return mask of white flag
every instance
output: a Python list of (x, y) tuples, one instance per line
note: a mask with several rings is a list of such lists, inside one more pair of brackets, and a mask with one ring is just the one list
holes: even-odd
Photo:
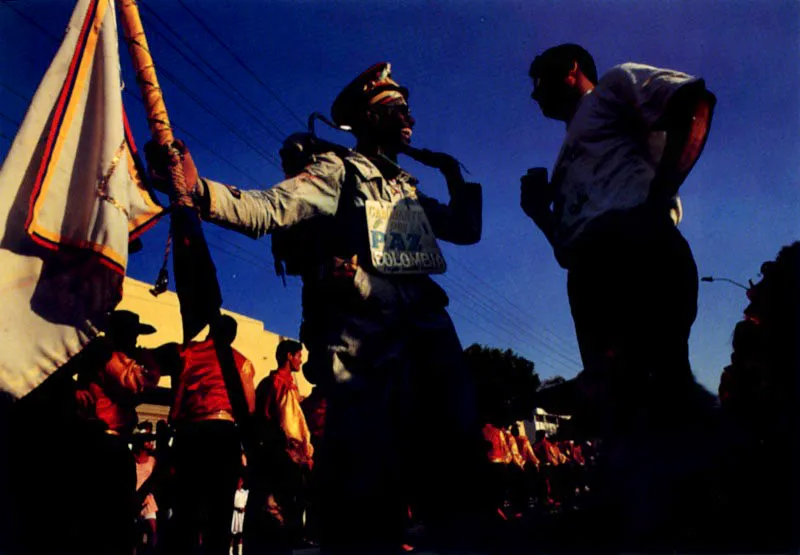
[(113, 0), (78, 0), (61, 46), (39, 86), (0, 172), (0, 389), (18, 398), (28, 393), (84, 347), (93, 336), (93, 326), (120, 301), (130, 241), (152, 224), (163, 211), (140, 178), (140, 167), (127, 126), (122, 103), (118, 37)]

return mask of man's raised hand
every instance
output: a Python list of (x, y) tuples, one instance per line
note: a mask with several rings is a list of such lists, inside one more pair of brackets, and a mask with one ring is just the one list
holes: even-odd
[[(188, 148), (182, 141), (177, 140), (171, 145), (161, 145), (151, 140), (146, 143), (144, 148), (148, 169), (148, 175), (154, 188), (173, 197), (184, 195), (193, 196), (196, 192), (199, 180), (198, 172)], [(172, 157), (170, 151), (171, 147), (177, 150), (180, 156), (186, 191), (173, 191), (172, 179), (170, 170)]]

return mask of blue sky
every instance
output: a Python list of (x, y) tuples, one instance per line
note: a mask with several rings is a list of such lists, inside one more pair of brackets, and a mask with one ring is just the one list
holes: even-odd
[[(705, 153), (682, 189), (685, 216), (681, 228), (693, 249), (701, 275), (725, 276), (741, 282), (758, 278), (760, 263), (775, 256), (780, 247), (800, 238), (799, 206), (800, 114), (800, 4), (795, 1), (696, 1), (692, 2), (588, 1), (367, 1), (139, 0), (172, 122), (191, 149), (202, 174), (244, 188), (266, 187), (282, 179), (276, 164), (279, 138), (301, 129), (312, 110), (327, 113), (334, 97), (345, 84), (375, 61), (391, 61), (396, 79), (411, 89), (410, 103), (416, 120), (414, 144), (455, 154), (484, 187), (484, 235), (480, 244), (468, 247), (443, 246), (450, 270), (439, 280), (451, 296), (451, 312), (464, 345), (476, 342), (512, 349), (534, 361), (541, 376), (572, 376), (581, 368), (566, 296), (566, 274), (555, 262), (545, 239), (518, 207), (519, 176), (532, 166), (552, 166), (563, 136), (563, 124), (545, 119), (531, 100), (527, 68), (535, 53), (561, 42), (578, 42), (593, 53), (600, 73), (621, 62), (634, 61), (676, 69), (704, 77), (719, 101)], [(67, 0), (4, 0), (0, 5), (0, 34), (5, 38), (0, 69), (0, 159), (4, 158), (30, 99), (55, 52), (74, 4)], [(268, 330), (296, 337), (300, 322), (300, 281), (291, 277), (285, 289), (273, 271), (268, 238), (257, 241), (208, 225), (207, 232), (227, 308), (264, 320)], [(699, 310), (691, 340), (692, 363), (699, 381), (716, 392), (721, 371), (729, 360), (731, 332), (747, 302), (743, 290), (725, 283), (701, 284)], [(138, 279), (154, 280), (162, 258), (166, 222), (144, 236), (145, 250), (130, 259), (129, 274)], [(400, 163), (420, 178), (424, 192), (446, 199), (445, 183), (437, 174), (407, 159)], [(125, 102), (139, 144), (149, 138), (141, 105), (126, 93)], [(126, 51), (122, 52), (122, 72), (128, 88), (136, 89)], [(324, 129), (324, 137), (351, 145), (350, 136)], [(183, 56), (207, 71), (208, 79)]]

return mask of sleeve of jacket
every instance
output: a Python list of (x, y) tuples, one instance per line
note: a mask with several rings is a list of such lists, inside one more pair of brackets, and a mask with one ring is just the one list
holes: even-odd
[(254, 386), (255, 369), (251, 361), (245, 359), (245, 360), (240, 371), (244, 394), (248, 409), (248, 413), (252, 415), (255, 410), (256, 401), (255, 384)]
[(310, 441), (310, 432), (300, 405), (298, 393), (295, 388), (285, 388), (277, 400), (280, 417), (280, 425), (285, 434), (287, 443), (287, 451), (291, 459), (298, 464), (311, 465), (313, 454), (313, 448)]
[(302, 221), (322, 216), (331, 216), (335, 214), (345, 173), (344, 162), (333, 153), (317, 154), (303, 172), (266, 190), (252, 190), (242, 191), (208, 179), (204, 179), (207, 210), (203, 217), (212, 222), (256, 238), (278, 229), (288, 228)]
[(480, 183), (462, 182), (455, 184), (448, 183), (451, 198), (449, 203), (445, 204), (418, 192), (419, 201), (423, 208), (437, 238), (452, 243), (462, 245), (476, 244), (480, 239), (482, 231), (482, 191)]
[(540, 465), (540, 461), (534, 452), (532, 445), (527, 437), (518, 437), (519, 447), (522, 454), (524, 460), (533, 464), (538, 469)]

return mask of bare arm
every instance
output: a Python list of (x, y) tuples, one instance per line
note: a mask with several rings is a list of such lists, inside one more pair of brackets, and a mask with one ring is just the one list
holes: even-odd
[(711, 124), (716, 97), (706, 89), (703, 81), (696, 81), (683, 87), (672, 96), (664, 114), (656, 124), (655, 128), (666, 130), (667, 140), (662, 158), (651, 186), (650, 195), (651, 200), (661, 201), (670, 199), (675, 195), (703, 151)]

